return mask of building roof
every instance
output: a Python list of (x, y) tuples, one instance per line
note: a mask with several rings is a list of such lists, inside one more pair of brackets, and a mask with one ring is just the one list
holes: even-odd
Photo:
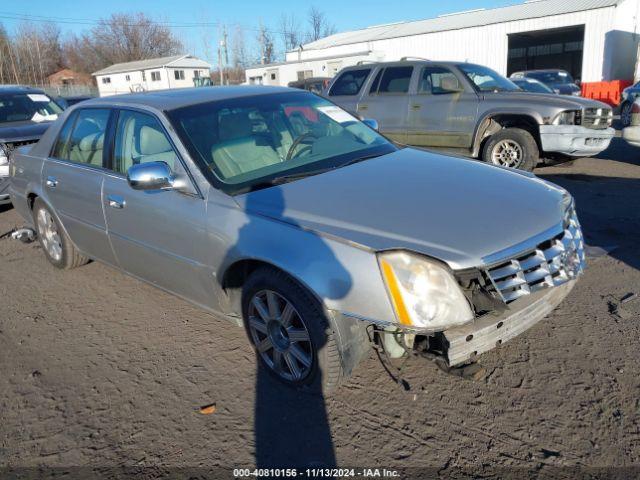
[(434, 18), (419, 21), (401, 22), (334, 34), (302, 46), (303, 50), (316, 50), (336, 46), (422, 34), (461, 29), (507, 22), (552, 16), (616, 6), (620, 0), (533, 0), (520, 4), (492, 9), (482, 9), (444, 15)]
[(101, 97), (83, 101), (82, 106), (95, 105), (115, 106), (124, 105), (139, 105), (152, 107), (158, 110), (165, 111), (201, 103), (224, 100), (235, 98), (267, 94), (292, 92), (291, 88), (271, 86), (255, 86), (244, 85), (240, 86), (217, 86), (193, 88), (170, 89)]
[[(204, 62), (193, 55), (176, 55), (174, 56), (162, 57), (115, 64), (100, 70), (92, 73), (93, 76), (145, 70), (155, 68), (162, 68), (180, 60), (187, 59), (199, 62)], [(202, 65), (196, 65), (199, 67)]]

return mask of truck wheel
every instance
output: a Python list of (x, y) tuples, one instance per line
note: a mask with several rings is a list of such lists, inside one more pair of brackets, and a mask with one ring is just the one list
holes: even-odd
[(633, 106), (631, 102), (625, 102), (622, 106), (620, 112), (620, 117), (622, 126), (626, 128), (631, 125), (632, 115), (632, 106)]
[(510, 168), (514, 168), (531, 171), (535, 168), (539, 160), (539, 152), (537, 144), (535, 140), (531, 134), (525, 130), (517, 128), (506, 128), (491, 136), (486, 142), (483, 151), (483, 160), (488, 163)]
[(316, 299), (304, 288), (283, 272), (273, 268), (264, 267), (253, 272), (243, 287), (242, 300), (243, 318), (247, 332), (262, 366), (273, 376), (287, 385), (317, 393), (327, 395), (337, 387), (344, 375), (341, 360), (341, 351), (335, 330)]
[(83, 255), (76, 249), (56, 218), (43, 201), (38, 198), (34, 203), (33, 212), (38, 240), (49, 262), (59, 269), (71, 269), (88, 263), (89, 259)]

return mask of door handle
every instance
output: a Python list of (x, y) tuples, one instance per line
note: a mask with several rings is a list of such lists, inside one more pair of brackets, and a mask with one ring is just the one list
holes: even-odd
[(108, 205), (112, 208), (118, 209), (122, 209), (126, 206), (126, 202), (123, 197), (116, 195), (108, 195), (107, 198)]
[(46, 186), (50, 188), (55, 188), (58, 184), (57, 178), (50, 176), (46, 178)]
[(367, 110), (368, 109), (368, 105), (359, 105), (358, 108), (359, 111)]
[(412, 104), (411, 106), (412, 110), (419, 110), (421, 109), (421, 105), (419, 104)]

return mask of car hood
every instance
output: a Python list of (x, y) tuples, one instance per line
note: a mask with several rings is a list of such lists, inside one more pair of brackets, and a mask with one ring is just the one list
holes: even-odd
[(36, 139), (39, 139), (53, 122), (39, 122), (25, 121), (23, 122), (13, 122), (0, 124), (0, 142), (9, 142)]
[(387, 155), (282, 185), (252, 192), (235, 197), (240, 206), (248, 213), (267, 217), (298, 226), (304, 229), (338, 238), (374, 250), (407, 249), (440, 259), (456, 270), (485, 264), (484, 258), (525, 241), (561, 223), (563, 190), (530, 174), (491, 166), (475, 161), (406, 148)]
[(612, 108), (604, 103), (582, 97), (574, 96), (560, 96), (556, 94), (551, 94), (524, 92), (493, 92), (484, 94), (485, 100), (497, 100), (509, 102), (515, 102), (514, 105), (525, 106), (546, 106), (553, 107), (565, 110), (578, 110), (584, 108)]

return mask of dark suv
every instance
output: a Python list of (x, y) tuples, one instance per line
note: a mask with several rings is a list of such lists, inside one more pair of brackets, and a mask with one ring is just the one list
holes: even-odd
[(544, 70), (532, 70), (517, 72), (513, 73), (510, 78), (512, 79), (527, 78), (536, 80), (544, 84), (553, 90), (557, 94), (577, 96), (581, 96), (581, 89), (576, 83), (569, 73), (563, 70), (553, 69), (548, 69)]
[(36, 143), (54, 120), (56, 120), (63, 109), (41, 90), (19, 86), (0, 86), (0, 205), (11, 203), (8, 192), (9, 162), (9, 156), (14, 149), (25, 145)]

